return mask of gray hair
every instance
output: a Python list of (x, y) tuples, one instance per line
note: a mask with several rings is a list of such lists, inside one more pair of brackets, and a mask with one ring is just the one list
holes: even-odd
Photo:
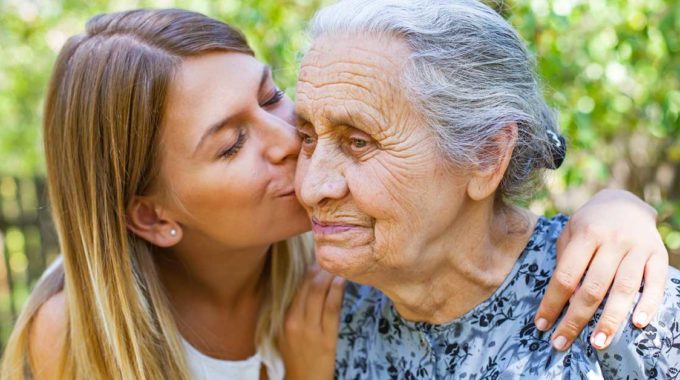
[(326, 34), (341, 33), (366, 33), (378, 36), (393, 36), (404, 40), (411, 49), (410, 63), (403, 79), (408, 92), (415, 100), (415, 105), (435, 131), (442, 151), (453, 163), (470, 166), (496, 162), (497, 156), (489, 153), (489, 145), (493, 138), (511, 122), (518, 125), (518, 137), (510, 164), (500, 185), (500, 194), (503, 198), (522, 199), (532, 192), (540, 181), (540, 169), (554, 167), (553, 157), (555, 146), (553, 142), (557, 129), (556, 114), (545, 103), (535, 69), (534, 61), (514, 28), (491, 8), (475, 0), (343, 0), (318, 12), (312, 21), (311, 34), (313, 38)]

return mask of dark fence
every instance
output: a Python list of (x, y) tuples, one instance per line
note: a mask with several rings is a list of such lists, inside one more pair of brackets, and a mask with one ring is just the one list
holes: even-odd
[(44, 178), (34, 178), (0, 177), (0, 251), (3, 259), (0, 265), (0, 345), (4, 346), (16, 318), (33, 285), (45, 268), (58, 254), (58, 244), (47, 206), (47, 197)]

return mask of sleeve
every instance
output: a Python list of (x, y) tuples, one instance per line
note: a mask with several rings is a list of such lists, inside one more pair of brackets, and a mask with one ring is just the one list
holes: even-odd
[(663, 302), (658, 313), (649, 325), (643, 329), (636, 328), (629, 320), (618, 332), (607, 349), (595, 352), (605, 379), (680, 379), (680, 272), (670, 267), (669, 272), (669, 278)]

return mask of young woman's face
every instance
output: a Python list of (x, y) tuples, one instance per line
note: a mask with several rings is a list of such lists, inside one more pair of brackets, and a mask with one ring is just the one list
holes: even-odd
[(271, 244), (310, 229), (308, 219), (296, 198), (294, 188), (294, 175), (300, 144), (296, 129), (293, 103), (273, 82), (270, 69), (249, 55), (238, 53), (215, 52), (185, 59), (173, 80), (169, 90), (161, 139), (161, 176), (169, 191), (163, 191), (170, 216), (182, 226), (183, 240), (192, 240), (200, 244), (215, 244), (232, 249), (240, 249)]

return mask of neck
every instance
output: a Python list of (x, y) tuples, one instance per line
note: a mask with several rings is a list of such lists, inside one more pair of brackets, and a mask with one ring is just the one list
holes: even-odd
[(243, 360), (253, 355), (256, 351), (256, 332), (261, 308), (266, 296), (267, 272), (269, 246), (253, 247), (246, 249), (227, 249), (222, 245), (203, 236), (195, 237), (186, 233), (181, 243), (171, 249), (156, 252), (160, 278), (167, 292), (168, 298), (181, 336), (200, 351), (209, 356), (227, 360)]
[(175, 304), (184, 300), (192, 300), (191, 303), (202, 302), (223, 310), (234, 310), (244, 303), (252, 303), (253, 299), (261, 300), (266, 277), (265, 273), (269, 250), (268, 246), (236, 250), (232, 250), (200, 244), (200, 245), (184, 242), (173, 249), (158, 252), (156, 258), (161, 279), (168, 292), (171, 303)]
[(530, 237), (537, 218), (527, 211), (509, 207), (495, 207), (490, 200), (487, 204), (473, 204), (465, 207), (445, 234), (435, 241), (428, 243), (420, 252), (421, 261), (416, 265), (408, 265), (410, 269), (378, 278), (390, 278), (383, 284), (376, 284), (394, 303), (397, 310), (404, 318), (414, 321), (421, 321), (437, 324), (449, 322), (465, 314), (493, 294), (503, 282), (511, 270)]

